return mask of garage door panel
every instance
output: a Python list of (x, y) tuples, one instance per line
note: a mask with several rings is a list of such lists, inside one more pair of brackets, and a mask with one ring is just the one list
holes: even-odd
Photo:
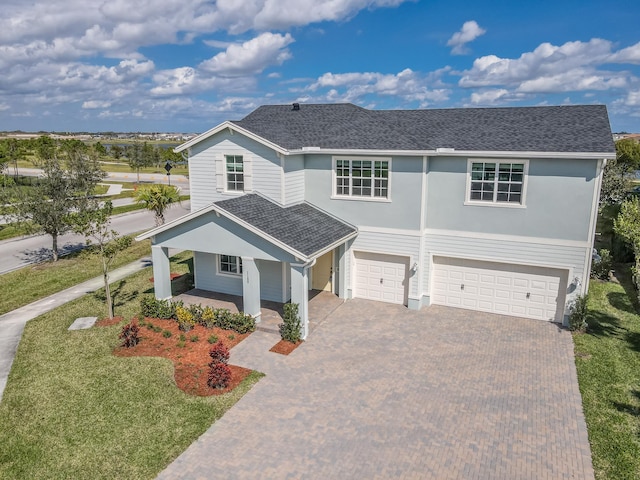
[[(537, 319), (561, 321), (563, 310), (558, 304), (563, 305), (565, 294), (561, 289), (561, 284), (567, 282), (567, 272), (559, 269), (513, 265), (462, 259), (453, 259), (441, 257), (434, 257), (433, 277), (439, 279), (432, 284), (432, 298), (433, 303)], [(460, 288), (463, 283), (465, 288)]]
[[(355, 252), (355, 281), (354, 296), (368, 299), (400, 304), (406, 304), (408, 267), (408, 258), (399, 256), (361, 252)], [(434, 281), (441, 288), (446, 288), (449, 282), (448, 273), (444, 272), (439, 281)]]

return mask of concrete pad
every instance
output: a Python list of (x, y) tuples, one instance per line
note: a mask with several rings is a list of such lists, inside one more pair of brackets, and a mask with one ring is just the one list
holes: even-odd
[(69, 326), (68, 330), (78, 330), (91, 328), (95, 323), (97, 321), (97, 317), (79, 317)]

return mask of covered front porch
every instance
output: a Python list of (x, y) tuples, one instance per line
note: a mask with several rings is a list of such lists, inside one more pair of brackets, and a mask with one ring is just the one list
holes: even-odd
[[(250, 194), (218, 202), (141, 235), (137, 239), (151, 238), (156, 297), (160, 299), (171, 298), (168, 249), (173, 247), (194, 250), (195, 285), (198, 299), (195, 303), (202, 303), (200, 298), (228, 302), (230, 307), (255, 317), (257, 323), (273, 323), (277, 332), (277, 324), (281, 323), (282, 304), (289, 301), (297, 305), (302, 325), (301, 338), (306, 338), (316, 319), (326, 318), (319, 313), (321, 300), (330, 295), (337, 301), (346, 297), (342, 273), (347, 242), (357, 236), (357, 230), (352, 226), (306, 203), (284, 207), (258, 194)], [(316, 302), (309, 302), (318, 296), (313, 289), (328, 291)], [(317, 303), (318, 314), (313, 313)]]
[[(196, 288), (174, 297), (173, 300), (182, 301), (187, 305), (196, 304), (213, 308), (226, 308), (233, 313), (245, 310), (242, 296), (233, 295), (203, 290)], [(308, 294), (308, 307), (309, 333), (313, 332), (331, 313), (344, 303), (345, 299), (340, 298), (330, 291), (310, 290)], [(279, 326), (283, 321), (283, 303), (266, 300), (261, 300), (261, 320), (256, 329), (273, 333), (279, 333)]]

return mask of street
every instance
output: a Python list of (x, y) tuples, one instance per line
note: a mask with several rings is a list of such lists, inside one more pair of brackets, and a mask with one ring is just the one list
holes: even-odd
[[(16, 238), (0, 242), (0, 275), (30, 264), (47, 260), (51, 258), (52, 239), (47, 234), (22, 238)], [(112, 228), (124, 235), (145, 231), (155, 226), (153, 212), (146, 210), (142, 210), (112, 217)], [(63, 254), (82, 248), (85, 244), (84, 236), (73, 234), (66, 234), (58, 238), (59, 252)], [(190, 212), (190, 201), (183, 201), (181, 205), (175, 204), (165, 212), (165, 217), (167, 222), (171, 221)]]

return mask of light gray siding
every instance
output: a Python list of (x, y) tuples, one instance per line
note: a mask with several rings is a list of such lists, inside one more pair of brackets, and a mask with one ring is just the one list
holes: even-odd
[(278, 262), (260, 260), (258, 263), (258, 267), (260, 274), (260, 293), (261, 299), (277, 302), (282, 302), (283, 289), (282, 268), (282, 264)]
[(453, 230), (492, 234), (514, 235), (569, 240), (588, 241), (591, 210), (593, 202), (597, 171), (597, 160), (539, 159), (530, 159), (527, 183), (525, 208), (516, 208), (476, 205), (464, 205), (466, 193), (467, 167), (467, 158), (435, 157), (429, 159), (426, 227), (434, 229)]
[[(331, 198), (333, 187), (333, 172), (332, 157), (328, 155), (307, 155), (305, 159), (305, 198), (312, 204), (354, 225), (402, 229), (420, 229), (420, 221), (421, 195), (422, 188), (420, 171), (422, 171), (422, 157), (392, 157), (390, 188), (390, 201), (381, 201), (363, 200), (356, 197), (352, 199)], [(371, 159), (376, 157), (362, 155), (362, 159)]]
[(242, 296), (242, 276), (220, 275), (217, 272), (217, 255), (200, 252), (194, 252), (195, 287), (199, 289), (234, 295)]
[[(354, 288), (353, 281), (353, 275), (355, 259), (353, 253), (357, 251), (377, 253), (409, 257), (409, 267), (415, 262), (419, 262), (420, 248), (420, 243), (421, 239), (418, 233), (414, 235), (388, 232), (383, 232), (361, 231), (350, 246), (347, 255), (348, 260), (345, 264), (346, 269), (345, 278), (348, 279), (347, 288), (349, 291), (348, 296), (351, 297)], [(420, 296), (417, 276), (410, 273), (408, 293), (409, 297), (416, 297)]]
[(287, 157), (284, 164), (285, 192), (284, 205), (290, 205), (304, 201), (305, 191), (305, 180), (304, 157), (298, 154), (297, 156)]
[[(218, 273), (218, 255), (200, 252), (194, 252), (195, 276), (195, 286), (200, 289), (210, 291), (241, 296), (243, 295), (242, 284), (242, 276), (238, 276)], [(282, 302), (282, 263), (263, 260), (258, 260), (257, 263), (260, 274), (260, 293), (261, 299), (277, 302)]]
[(277, 202), (281, 202), (282, 177), (280, 163), (276, 152), (248, 138), (238, 134), (231, 135), (227, 130), (215, 135), (190, 148), (189, 168), (192, 212), (213, 202), (234, 196), (239, 193), (220, 191), (225, 189), (225, 177), (221, 171), (216, 172), (216, 161), (222, 161), (225, 155), (243, 155), (245, 162), (245, 175), (252, 177), (246, 189), (259, 192)]

